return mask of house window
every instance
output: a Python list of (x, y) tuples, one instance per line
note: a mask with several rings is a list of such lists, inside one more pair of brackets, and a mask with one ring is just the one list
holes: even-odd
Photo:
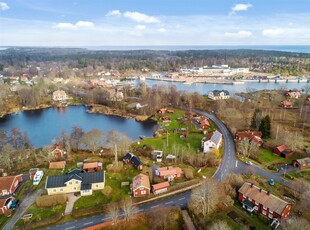
[(142, 193), (140, 194), (146, 194), (146, 191), (144, 190), (140, 192)]
[(56, 189), (53, 189), (53, 192), (56, 192)]
[(262, 212), (263, 215), (266, 215), (267, 213), (264, 209)]
[(98, 184), (97, 183), (95, 187), (98, 188)]
[(247, 200), (252, 201), (252, 199), (250, 198)]
[(76, 181), (76, 185), (77, 184), (80, 182)]
[(266, 210), (267, 210), (267, 208), (263, 206), (263, 209)]
[(75, 190), (76, 190), (76, 187), (72, 188)]
[(61, 188), (58, 190), (62, 192), (63, 190), (63, 188)]
[(72, 182), (69, 182), (69, 185), (72, 185)]
[(269, 213), (273, 213), (273, 211), (269, 209)]
[(274, 215), (270, 214), (267, 216), (271, 219), (274, 217), (272, 216)]

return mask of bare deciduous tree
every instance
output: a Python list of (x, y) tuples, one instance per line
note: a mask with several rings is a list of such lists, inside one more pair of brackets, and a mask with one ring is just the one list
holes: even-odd
[(173, 230), (178, 228), (177, 216), (176, 215), (178, 212), (180, 216), (180, 208), (178, 207), (160, 207), (148, 213), (149, 225), (152, 230)]
[(129, 198), (121, 200), (120, 205), (121, 209), (123, 210), (126, 221), (129, 221), (130, 217), (134, 215), (135, 214), (137, 210), (135, 206), (134, 206), (131, 198)]
[(118, 203), (110, 203), (108, 204), (107, 213), (109, 217), (110, 217), (113, 224), (116, 225), (119, 215), (119, 207)]
[(87, 149), (91, 150), (93, 154), (99, 147), (102, 144), (104, 135), (99, 129), (92, 129), (92, 130), (84, 134), (82, 138), (82, 143), (84, 144)]
[(209, 229), (212, 230), (230, 230), (232, 229), (225, 221), (221, 220), (222, 221), (218, 221), (213, 224)]
[(243, 155), (243, 156), (248, 157), (252, 154), (256, 153), (258, 149), (258, 146), (254, 143), (253, 143), (246, 139), (241, 140), (238, 144), (238, 152)]

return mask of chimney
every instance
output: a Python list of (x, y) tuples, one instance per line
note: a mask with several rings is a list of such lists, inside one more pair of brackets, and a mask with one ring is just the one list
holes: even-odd
[(270, 191), (267, 191), (267, 195), (270, 195)]
[(253, 188), (253, 183), (251, 183), (251, 188)]
[(260, 192), (263, 190), (260, 188), (259, 191)]

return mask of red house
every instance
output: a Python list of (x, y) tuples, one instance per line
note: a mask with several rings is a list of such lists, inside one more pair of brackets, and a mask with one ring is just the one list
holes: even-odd
[(207, 118), (203, 116), (199, 118), (198, 121), (199, 125), (201, 129), (208, 129), (210, 128), (210, 124)]
[(263, 190), (260, 188), (252, 184), (245, 182), (241, 187), (238, 192), (238, 199), (241, 204), (243, 208), (252, 213), (254, 211), (258, 212), (270, 219), (276, 218), (280, 220), (288, 219), (292, 206), (292, 205), (285, 201), (275, 196), (268, 191)]
[(57, 144), (54, 146), (53, 152), (52, 150), (52, 155), (53, 155), (55, 159), (60, 159), (64, 157), (65, 151), (63, 147)]
[(149, 177), (143, 174), (139, 174), (133, 178), (133, 182), (131, 187), (132, 191), (134, 197), (139, 197), (146, 196), (150, 194), (150, 184)]
[(127, 153), (123, 158), (123, 162), (127, 164), (131, 163), (137, 170), (141, 170), (143, 169), (143, 165), (141, 161), (138, 157), (131, 153)]
[(292, 161), (292, 165), (297, 168), (302, 169), (310, 166), (310, 157), (308, 157), (306, 158), (294, 160)]
[(14, 176), (0, 177), (0, 196), (10, 195), (14, 193), (18, 186), (21, 181), (22, 183), (22, 174)]
[(181, 168), (177, 167), (173, 167), (169, 166), (171, 167), (166, 167), (158, 168), (156, 174), (163, 179), (167, 179), (169, 181), (174, 181), (172, 180), (176, 179), (180, 178), (184, 176), (184, 174)]
[(167, 182), (157, 183), (159, 184), (153, 184), (152, 186), (152, 190), (155, 195), (166, 192), (167, 191), (169, 186), (170, 186), (169, 182), (165, 181)]
[(8, 211), (10, 206), (11, 206), (13, 199), (12, 197), (7, 197), (9, 198), (4, 198), (0, 199), (0, 214), (5, 214), (6, 211)]
[(102, 163), (100, 162), (92, 162), (88, 163), (84, 163), (83, 166), (83, 170), (86, 170), (84, 171), (88, 172), (102, 171)]
[(287, 158), (292, 157), (293, 153), (287, 146), (283, 145), (279, 146), (274, 149), (274, 153), (284, 158)]
[(280, 105), (281, 105), (282, 108), (292, 108), (293, 106), (293, 102), (289, 101), (282, 101)]
[(260, 146), (263, 144), (262, 136), (262, 132), (258, 131), (240, 131), (242, 132), (237, 132), (236, 135), (235, 140), (240, 141), (246, 139), (251, 143), (254, 143)]

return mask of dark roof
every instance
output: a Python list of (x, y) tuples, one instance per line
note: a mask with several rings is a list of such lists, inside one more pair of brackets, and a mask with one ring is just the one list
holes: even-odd
[(91, 188), (91, 184), (82, 184), (81, 186), (81, 190), (90, 190)]
[(131, 159), (133, 155), (131, 153), (127, 153), (123, 158), (123, 160), (130, 160)]
[(253, 208), (255, 206), (252, 202), (248, 200), (244, 200), (242, 203), (251, 208)]
[(83, 171), (78, 169), (74, 169), (70, 171), (65, 174), (76, 174), (83, 173)]
[(142, 164), (141, 160), (136, 156), (133, 156), (131, 159), (132, 163), (137, 167)]
[(95, 183), (104, 182), (104, 172), (100, 171), (96, 172), (84, 173), (72, 174), (68, 174), (56, 176), (48, 176), (46, 183), (46, 188), (53, 188), (60, 187), (64, 187), (66, 182), (72, 179), (74, 179), (82, 181), (82, 185), (90, 184)]
[(229, 95), (229, 92), (226, 90), (214, 90), (212, 91), (214, 96), (219, 96), (221, 92), (224, 92), (225, 95)]

